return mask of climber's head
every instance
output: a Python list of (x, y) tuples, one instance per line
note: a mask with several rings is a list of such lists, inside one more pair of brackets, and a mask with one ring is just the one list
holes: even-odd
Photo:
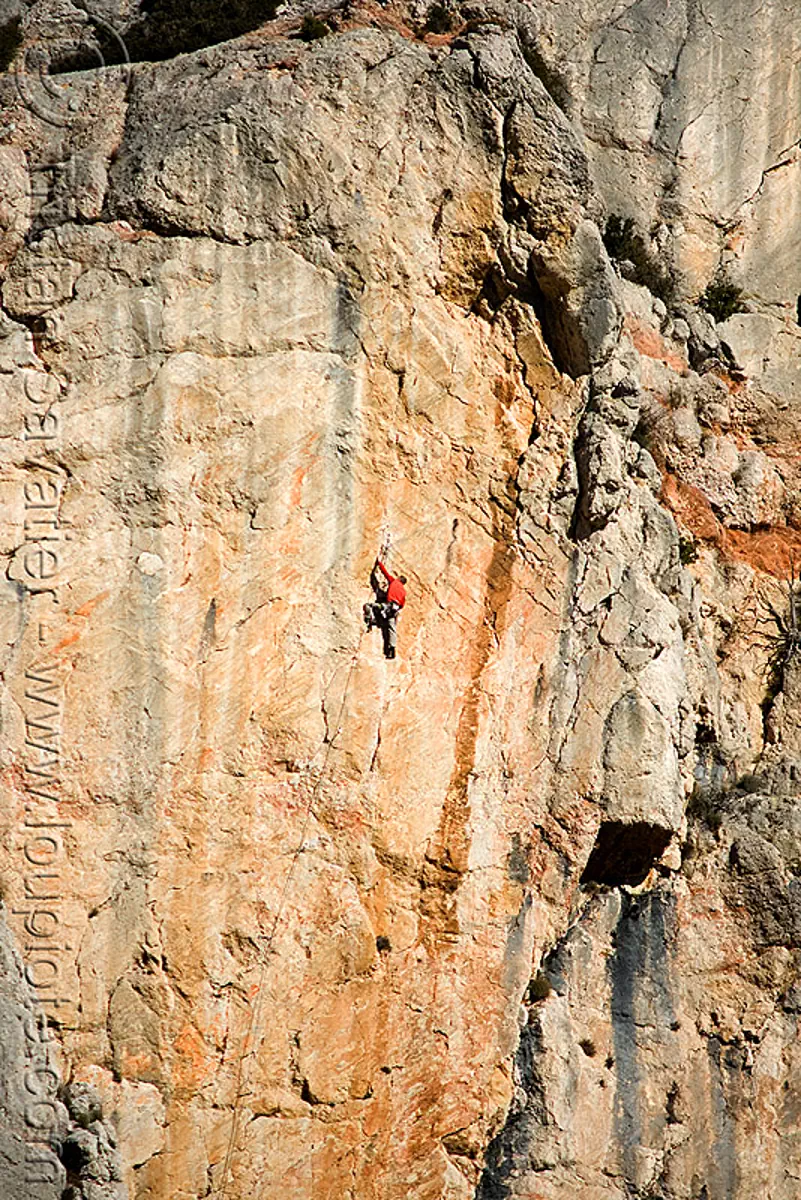
[(398, 577), (401, 584), (406, 585), (407, 581), (406, 576), (402, 575)]

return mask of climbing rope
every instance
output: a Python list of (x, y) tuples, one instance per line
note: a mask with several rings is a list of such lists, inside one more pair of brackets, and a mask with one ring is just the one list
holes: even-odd
[[(315, 805), (327, 773), (330, 756), (340, 732), (351, 681), (366, 630), (362, 630), (348, 670), (334, 732), (327, 745), (323, 763), (306, 807), (299, 840), (293, 853), (264, 950), (250, 1018), (238, 1062), (232, 1120), (220, 1182), (216, 1194), (219, 1200), (226, 1200), (233, 1161), (238, 1141), (242, 1101), (248, 1093), (248, 1064), (255, 1055), (263, 1001), (264, 987), (270, 957), (291, 883), (304, 843)], [(401, 562), (410, 575), (414, 576), (424, 591), (434, 593), (413, 568), (405, 564), (397, 551), (397, 546), (450, 519), (449, 515), (439, 516), (410, 532), (393, 547), (389, 525), (383, 526), (380, 556), (382, 561), (392, 552), (394, 558)], [(413, 521), (412, 516), (401, 509), (404, 516)]]
[(254, 1035), (258, 1032), (264, 987), (269, 959), (292, 878), (305, 841), (307, 831), (326, 773), (331, 752), (342, 728), (341, 723), (345, 710), (350, 684), (366, 630), (362, 630), (357, 646), (352, 656), (334, 732), (328, 743), (322, 766), (306, 808), (299, 841), (294, 851), (265, 947), (250, 1019), (239, 1059), (231, 1129), (223, 1165), (221, 1180), (217, 1194), (220, 1200), (226, 1200), (231, 1168), (238, 1138), (241, 1102), (247, 1093), (247, 1063), (255, 1054)]

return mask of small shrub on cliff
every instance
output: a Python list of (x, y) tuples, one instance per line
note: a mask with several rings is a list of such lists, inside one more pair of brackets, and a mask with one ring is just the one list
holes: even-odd
[(610, 257), (619, 262), (630, 262), (634, 269), (634, 281), (650, 290), (652, 294), (667, 302), (672, 298), (674, 285), (669, 271), (653, 254), (641, 233), (637, 231), (634, 219), (630, 217), (624, 218), (619, 215), (613, 214), (608, 217), (603, 235), (604, 244)]
[(783, 611), (771, 603), (767, 602), (768, 616), (758, 618), (758, 624), (763, 627), (760, 639), (770, 652), (766, 666), (767, 688), (762, 704), (763, 714), (766, 719), (778, 695), (784, 691), (787, 673), (801, 652), (801, 578), (795, 563), (791, 558), (788, 577), (786, 581), (786, 607)]
[(299, 33), (299, 37), (307, 43), (324, 37), (331, 32), (328, 25), (317, 17), (307, 13), (304, 17)]
[(425, 31), (437, 34), (443, 34), (449, 32), (453, 26), (453, 14), (444, 4), (437, 2), (432, 5), (428, 12), (425, 27)]
[(716, 323), (722, 323), (738, 312), (744, 311), (741, 301), (742, 289), (724, 278), (720, 278), (709, 282), (698, 302), (699, 306), (711, 315)]
[(18, 14), (0, 26), (0, 71), (7, 71), (24, 40), (21, 25), (21, 18)]
[(748, 773), (741, 776), (737, 781), (736, 788), (748, 794), (758, 794), (759, 792), (767, 790), (767, 782), (764, 776), (752, 773)]
[(528, 999), (531, 1004), (537, 1002), (547, 999), (553, 989), (549, 980), (544, 973), (538, 972), (536, 976), (530, 981), (528, 988)]
[(650, 453), (657, 466), (662, 470), (666, 464), (667, 451), (672, 440), (674, 428), (671, 414), (656, 398), (651, 398), (641, 408), (639, 420), (632, 436), (634, 441)]
[(722, 789), (708, 788), (695, 786), (686, 810), (686, 814), (689, 819), (706, 826), (713, 834), (717, 834), (723, 823), (722, 803), (725, 798), (725, 793)]

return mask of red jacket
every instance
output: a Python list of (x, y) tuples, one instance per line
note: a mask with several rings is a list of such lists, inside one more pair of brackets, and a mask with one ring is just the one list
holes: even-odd
[(388, 582), (387, 595), (387, 601), (396, 603), (400, 609), (404, 607), (406, 596), (406, 591), (404, 586), (397, 577), (393, 577), (386, 568), (383, 563), (379, 560), (377, 565)]

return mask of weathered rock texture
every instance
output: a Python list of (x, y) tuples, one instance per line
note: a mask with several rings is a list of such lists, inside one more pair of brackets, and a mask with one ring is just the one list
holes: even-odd
[[(450, 34), (421, 36), (416, 12), (355, 6), (330, 17), (338, 32), (306, 46), (291, 10), (240, 41), (162, 63), (56, 77), (3, 77), (0, 360), (3, 514), (2, 877), (33, 1000), (58, 1023), (58, 1094), (83, 1132), (51, 1132), (75, 1198), (401, 1200), (795, 1197), (801, 1172), (796, 1054), (799, 923), (797, 648), (792, 552), (801, 546), (797, 405), (795, 145), (798, 18), (789, 5), (575, 3), (464, 9)], [(409, 578), (397, 660), (360, 624), (373, 558), (388, 530), (391, 565)], [(665, 303), (609, 258), (601, 233), (608, 214), (631, 216), (673, 287)], [(719, 326), (692, 302), (720, 266), (747, 286), (748, 308)], [(63, 36), (76, 10), (37, 4), (26, 19), (26, 38)], [(30, 1136), (9, 1114), (5, 1140)], [(11, 1174), (2, 1196), (28, 1196)]]
[(0, 1172), (5, 1196), (49, 1200), (121, 1200), (126, 1195), (114, 1129), (103, 1118), (102, 1105), (96, 1090), (88, 1083), (64, 1084), (59, 1045), (25, 976), (24, 965), (11, 942), (4, 909), (0, 908), (0, 1055), (2, 1087), (0, 1094)]
[(54, 1197), (61, 1196), (65, 1181), (64, 1169), (46, 1137), (37, 1140), (37, 1126), (41, 1125), (46, 1133), (52, 1125), (63, 1138), (67, 1125), (65, 1109), (55, 1099), (59, 1078), (54, 1039), (37, 1019), (30, 992), (24, 981), (22, 964), (14, 949), (3, 912), (0, 946), (2, 969), (0, 973), (0, 1061), (2, 1065), (2, 1092), (0, 1096), (0, 1118), (3, 1122), (0, 1137), (0, 1176), (9, 1195), (22, 1196), (27, 1192)]

